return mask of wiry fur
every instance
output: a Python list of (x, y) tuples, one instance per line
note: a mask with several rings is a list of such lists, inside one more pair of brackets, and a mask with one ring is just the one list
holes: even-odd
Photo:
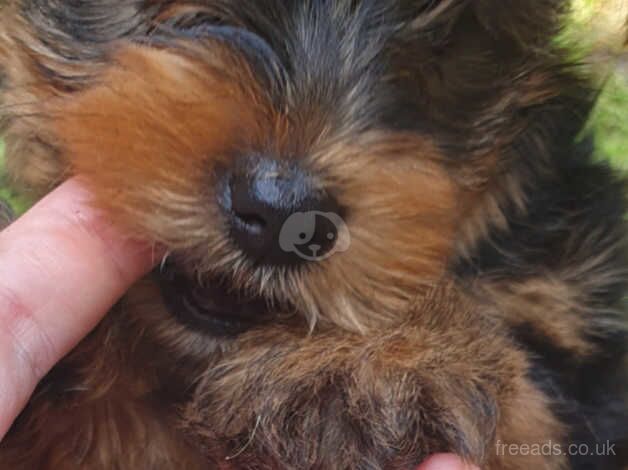
[[(289, 2), (284, 0), (118, 1), (13, 0), (4, 5), (0, 35), (3, 123), (11, 175), (16, 185), (39, 196), (70, 175), (79, 173), (89, 185), (96, 205), (125, 230), (166, 246), (199, 280), (218, 277), (273, 304), (274, 318), (234, 338), (217, 338), (182, 325), (166, 311), (152, 277), (138, 283), (90, 337), (49, 374), (0, 448), (0, 469), (113, 468), (410, 468), (435, 451), (454, 451), (485, 469), (622, 469), (628, 437), (625, 395), (625, 317), (622, 305), (626, 279), (624, 182), (603, 165), (593, 162), (589, 140), (579, 138), (595, 96), (553, 40), (568, 2), (558, 0), (318, 1)], [(261, 266), (250, 261), (230, 240), (226, 223), (215, 201), (218, 175), (236, 159), (253, 153), (300, 162), (343, 205), (352, 239), (350, 250), (302, 269)], [(501, 455), (495, 442), (509, 444), (594, 443), (616, 442), (618, 456)], [(215, 25), (242, 28), (257, 40), (216, 34)]]

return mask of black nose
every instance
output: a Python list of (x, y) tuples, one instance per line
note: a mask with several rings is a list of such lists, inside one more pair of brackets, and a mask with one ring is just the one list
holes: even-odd
[(315, 179), (296, 164), (261, 158), (246, 160), (227, 174), (218, 198), (228, 217), (232, 239), (241, 250), (256, 263), (271, 265), (295, 265), (307, 260), (318, 259), (333, 249), (338, 237), (338, 220), (342, 217), (341, 210), (334, 198), (321, 188)]

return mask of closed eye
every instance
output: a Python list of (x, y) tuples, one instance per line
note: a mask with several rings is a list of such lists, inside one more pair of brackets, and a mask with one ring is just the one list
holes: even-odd
[(208, 27), (223, 26), (227, 26), (229, 24), (225, 17), (216, 14), (211, 12), (199, 11), (181, 15), (170, 19), (164, 23), (164, 26), (168, 26), (178, 31), (186, 31), (193, 34), (203, 35), (203, 30)]
[(217, 11), (205, 9), (193, 8), (182, 8), (171, 11), (157, 17), (150, 35), (179, 35), (183, 34), (191, 36), (198, 35), (203, 35), (203, 28), (210, 26), (223, 26), (231, 24), (226, 17)]
[(148, 35), (143, 35), (133, 39), (138, 42), (154, 47), (180, 47), (179, 39), (198, 41), (207, 40), (218, 41), (238, 50), (249, 58), (250, 63), (259, 73), (259, 78), (268, 80), (268, 89), (277, 91), (283, 87), (287, 80), (287, 75), (279, 57), (269, 43), (260, 36), (227, 17), (216, 13), (212, 10), (186, 9), (188, 10), (168, 17), (157, 18), (157, 22)]

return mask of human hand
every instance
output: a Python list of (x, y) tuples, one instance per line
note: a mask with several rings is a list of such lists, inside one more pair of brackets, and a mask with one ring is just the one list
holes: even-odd
[(89, 195), (78, 181), (72, 180), (65, 183), (43, 199), (24, 215), (0, 233), (0, 438), (1, 440), (43, 376), (86, 335), (91, 331), (110, 308), (134, 282), (150, 270), (156, 257), (149, 246), (123, 237), (107, 224), (95, 210), (89, 207)]

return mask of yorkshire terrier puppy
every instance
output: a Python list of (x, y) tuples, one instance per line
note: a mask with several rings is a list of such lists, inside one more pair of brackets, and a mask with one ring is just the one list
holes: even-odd
[(168, 254), (153, 274), (133, 287), (95, 331), (45, 378), (0, 448), (1, 470), (144, 469), (412, 469), (434, 452), (453, 452), (487, 470), (626, 469), (625, 445), (628, 438), (625, 293), (627, 276), (624, 181), (592, 156), (592, 139), (582, 133), (596, 94), (555, 40), (570, 2), (558, 0), (7, 0), (1, 9), (0, 36), (2, 121), (10, 176), (18, 188), (41, 196), (70, 175), (79, 175), (93, 192), (93, 204), (125, 232), (166, 247)]

